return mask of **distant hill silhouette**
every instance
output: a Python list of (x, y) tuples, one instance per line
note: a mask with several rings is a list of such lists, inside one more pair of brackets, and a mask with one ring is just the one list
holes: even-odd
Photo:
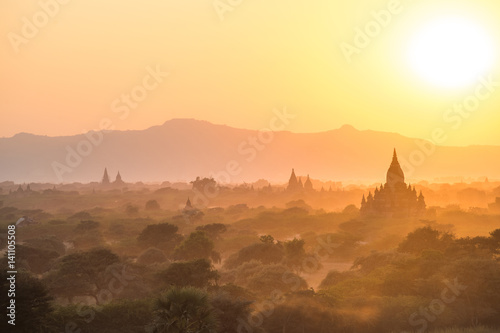
[[(455, 176), (500, 178), (500, 146), (440, 147), (412, 172), (405, 164), (411, 153), (418, 149), (415, 140), (398, 134), (372, 131), (360, 131), (349, 125), (331, 131), (307, 134), (286, 132), (275, 132), (273, 141), (253, 149), (248, 138), (259, 136), (257, 131), (232, 128), (224, 125), (215, 125), (208, 122), (189, 119), (173, 119), (161, 125), (138, 131), (113, 131), (105, 134), (102, 143), (97, 146), (92, 145), (92, 152), (87, 156), (83, 156), (80, 164), (70, 173), (62, 174), (63, 182), (79, 182), (100, 181), (105, 166), (113, 176), (119, 170), (125, 182), (135, 181), (192, 180), (197, 176), (206, 176), (226, 170), (229, 161), (238, 161), (242, 171), (231, 177), (231, 182), (253, 181), (262, 178), (274, 181), (287, 182), (292, 166), (298, 175), (310, 174), (313, 179), (340, 180), (384, 181), (385, 173), (394, 148), (397, 148), (402, 166), (408, 179), (432, 179), (436, 177)], [(88, 140), (85, 135), (50, 137), (21, 133), (9, 138), (0, 138), (0, 181), (11, 180), (18, 182), (60, 182), (52, 166), (54, 161), (66, 165), (67, 147), (76, 150), (79, 143), (81, 149), (89, 148), (83, 141)]]

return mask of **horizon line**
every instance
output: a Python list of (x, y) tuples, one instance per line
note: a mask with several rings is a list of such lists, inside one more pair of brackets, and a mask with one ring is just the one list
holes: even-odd
[[(342, 130), (352, 130), (358, 132), (369, 132), (393, 134), (398, 135), (405, 138), (419, 140), (431, 141), (427, 139), (407, 136), (398, 132), (387, 131), (368, 129), (359, 129), (350, 124), (344, 124), (339, 127), (332, 129), (314, 132), (300, 132), (287, 130), (273, 131), (279, 133), (290, 133), (300, 135), (310, 135), (327, 133)], [(215, 123), (208, 120), (192, 118), (172, 118), (167, 120), (161, 124), (155, 125), (140, 129), (132, 129), (108, 130), (108, 132), (118, 133), (129, 132), (136, 132), (145, 131), (154, 128), (164, 126), (169, 122), (178, 121), (189, 121), (193, 122), (206, 123), (213, 126), (219, 126), (239, 130), (252, 131), (256, 132), (260, 129), (253, 129), (237, 127), (225, 124)], [(58, 138), (78, 136), (94, 131), (93, 129), (88, 131), (74, 134), (56, 135), (39, 134), (26, 132), (19, 132), (11, 136), (0, 136), (0, 139), (11, 139), (17, 136), (24, 135), (48, 138)], [(466, 145), (437, 145), (435, 146), (448, 147), (472, 147), (476, 146), (487, 147), (500, 147), (500, 145), (490, 144), (481, 144), (473, 143)]]

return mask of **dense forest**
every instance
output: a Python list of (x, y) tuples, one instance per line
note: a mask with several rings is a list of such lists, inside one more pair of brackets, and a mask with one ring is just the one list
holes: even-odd
[[(286, 333), (313, 332), (389, 332), (482, 333), (497, 332), (500, 327), (500, 215), (493, 209), (464, 209), (457, 205), (429, 208), (423, 217), (368, 217), (361, 215), (356, 204), (332, 211), (319, 209), (311, 196), (289, 198), (283, 194), (283, 200), (294, 199), (277, 206), (252, 206), (245, 203), (198, 207), (190, 202), (177, 209), (170, 208), (193, 197), (194, 191), (163, 188), (153, 191), (99, 189), (82, 193), (50, 190), (20, 194), (1, 194), (0, 220), (3, 234), (22, 216), (16, 227), (16, 332), (235, 332)], [(241, 197), (267, 196), (265, 191), (236, 188), (230, 191)], [(8, 273), (2, 271), (1, 295), (7, 294), (9, 287)], [(7, 237), (2, 237), (0, 245), (5, 252), (2, 267), (8, 266)], [(2, 297), (2, 308), (10, 306)], [(3, 330), (11, 328), (2, 320)]]

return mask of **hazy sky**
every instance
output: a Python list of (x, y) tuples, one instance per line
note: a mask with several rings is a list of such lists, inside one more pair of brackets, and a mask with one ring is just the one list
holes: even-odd
[[(361, 129), (397, 132), (407, 136), (430, 139), (432, 131), (439, 127), (449, 136), (446, 145), (500, 144), (498, 129), (500, 122), (500, 87), (483, 87), (475, 111), (461, 114), (451, 109), (458, 103), (473, 102), (480, 77), (459, 88), (438, 87), (420, 77), (408, 62), (407, 51), (414, 35), (429, 21), (452, 15), (468, 20), (487, 33), (495, 47), (500, 39), (500, 3), (496, 0), (447, 1), (375, 0), (316, 0), (312, 1), (268, 0), (175, 1), (169, 0), (62, 0), (20, 1), (6, 0), (0, 2), (0, 136), (9, 137), (21, 131), (52, 136), (74, 134), (97, 128), (103, 119), (108, 119), (116, 129), (143, 129), (173, 118), (195, 118), (242, 128), (258, 129), (268, 126), (273, 109), (285, 107), (297, 117), (286, 130), (298, 132), (314, 132), (335, 129), (347, 123)], [(497, 63), (481, 76), (500, 81)], [(348, 60), (341, 47), (348, 44), (359, 49)], [(373, 29), (367, 41), (357, 35), (358, 29)], [(392, 9), (390, 16), (379, 14), (378, 30), (373, 12)], [(125, 95), (135, 94), (128, 103)]]

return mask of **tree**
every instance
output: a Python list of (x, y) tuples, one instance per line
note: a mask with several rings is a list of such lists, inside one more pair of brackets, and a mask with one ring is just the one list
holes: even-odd
[(151, 211), (155, 211), (160, 210), (160, 206), (158, 202), (155, 200), (150, 200), (146, 202), (145, 206), (145, 210)]
[(500, 254), (500, 229), (496, 229), (490, 233), (490, 242), (489, 247), (492, 252), (497, 255)]
[(188, 236), (184, 241), (175, 248), (174, 253), (174, 258), (178, 260), (189, 260), (201, 258), (208, 258), (212, 256), (212, 252), (214, 248), (214, 244), (212, 240), (202, 231), (195, 231)]
[(425, 227), (414, 230), (415, 231), (408, 234), (406, 238), (403, 242), (399, 244), (398, 251), (401, 252), (405, 252), (415, 254), (420, 254), (424, 250), (428, 249), (441, 251), (444, 252), (453, 242), (453, 236), (452, 234), (440, 232), (429, 227)]
[(221, 234), (227, 231), (227, 229), (226, 225), (219, 223), (212, 223), (214, 224), (209, 224), (197, 227), (196, 230), (202, 231), (206, 233), (209, 237), (217, 241), (220, 237), (220, 233)]
[(284, 256), (284, 251), (282, 246), (277, 244), (267, 242), (265, 243), (258, 243), (252, 244), (239, 250), (237, 253), (233, 254), (226, 259), (224, 263), (224, 268), (231, 269), (253, 260), (259, 261), (263, 264), (279, 263), (283, 260)]
[(151, 333), (161, 333), (165, 332), (172, 333), (216, 333), (216, 317), (212, 308), (209, 302), (208, 295), (202, 291), (191, 287), (185, 288), (180, 288), (174, 287), (168, 291), (156, 301), (155, 310), (155, 318), (149, 328)]
[(252, 302), (240, 298), (236, 298), (225, 292), (219, 292), (212, 296), (210, 302), (214, 309), (215, 314), (218, 320), (218, 333), (231, 333), (238, 332), (238, 327), (240, 324), (239, 320), (248, 318), (250, 311), (250, 306)]
[(296, 271), (302, 270), (302, 265), (304, 258), (305, 260), (306, 254), (304, 248), (305, 241), (294, 238), (293, 240), (284, 242), (283, 246), (284, 246), (285, 257), (286, 263), (289, 267), (296, 269)]
[(264, 235), (259, 238), (261, 242), (263, 242), (265, 244), (274, 244), (274, 238), (270, 235)]
[(71, 301), (74, 296), (89, 296), (94, 298), (97, 304), (101, 303), (100, 295), (99, 293), (107, 288), (108, 279), (105, 274), (108, 267), (120, 261), (117, 255), (106, 249), (94, 249), (87, 252), (78, 252), (62, 257), (57, 268), (49, 273), (45, 279), (51, 292), (55, 295), (68, 298)]
[(497, 261), (493, 259), (471, 258), (464, 258), (455, 261), (444, 269), (445, 275), (450, 280), (448, 285), (453, 286), (453, 291), (457, 297), (456, 304), (450, 305), (456, 308), (462, 318), (467, 319), (468, 324), (478, 324), (478, 323), (496, 326), (500, 324), (500, 320), (498, 314), (500, 311), (500, 266)]
[(190, 286), (200, 288), (205, 288), (216, 284), (219, 277), (218, 273), (207, 259), (199, 259), (185, 262), (177, 262), (173, 263), (159, 275), (162, 281), (171, 285), (182, 287)]
[(30, 246), (20, 245), (16, 245), (16, 254), (18, 259), (18, 263), (26, 268), (30, 271), (36, 274), (41, 274), (49, 270), (51, 266), (53, 261), (60, 256), (56, 251), (36, 248)]
[(172, 224), (166, 223), (162, 223), (160, 224), (148, 225), (140, 234), (137, 239), (138, 243), (143, 247), (156, 247), (168, 252), (172, 251), (178, 243), (182, 240), (182, 236), (177, 233), (178, 227)]
[[(0, 298), (0, 306), (3, 310), (3, 317), (0, 323), (0, 331), (5, 332), (46, 332), (50, 331), (47, 325), (47, 317), (53, 310), (51, 304), (52, 299), (49, 295), (44, 285), (36, 278), (27, 273), (20, 271), (16, 274), (16, 280), (15, 297), (11, 298), (7, 297), (9, 292), (10, 286), (9, 274), (3, 269), (0, 272), (0, 292), (2, 296)], [(10, 305), (10, 299), (15, 299), (15, 326), (10, 325), (7, 321), (11, 319), (6, 315), (7, 309)], [(6, 268), (6, 264), (1, 266)]]
[(212, 178), (205, 178), (201, 179), (200, 177), (197, 177), (196, 180), (191, 182), (193, 190), (197, 190), (203, 194), (208, 193), (212, 193), (217, 190), (217, 185), (216, 181)]

